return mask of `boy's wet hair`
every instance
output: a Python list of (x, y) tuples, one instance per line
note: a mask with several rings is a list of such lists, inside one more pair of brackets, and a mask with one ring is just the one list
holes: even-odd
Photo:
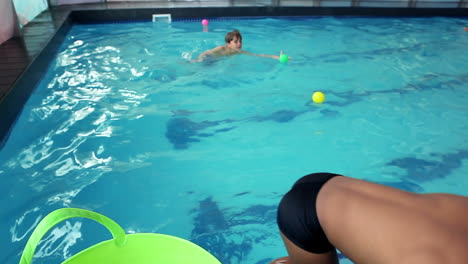
[(227, 34), (225, 37), (225, 42), (227, 43), (231, 42), (236, 36), (240, 41), (242, 41), (242, 37), (240, 32), (236, 29), (234, 29), (234, 30), (228, 33)]

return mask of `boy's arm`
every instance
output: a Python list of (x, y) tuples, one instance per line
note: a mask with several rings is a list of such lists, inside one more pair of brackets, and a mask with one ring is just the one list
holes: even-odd
[(279, 56), (275, 55), (261, 54), (256, 54), (245, 51), (241, 51), (242, 54), (246, 54), (252, 56), (262, 57), (266, 57), (274, 59), (279, 59)]
[(311, 253), (302, 249), (297, 246), (287, 238), (280, 232), (281, 237), (282, 237), (286, 247), (289, 256), (280, 258), (269, 263), (272, 264), (338, 264), (338, 258), (335, 250), (325, 253), (321, 254), (317, 254)]
[(245, 51), (242, 50), (241, 52), (242, 54), (246, 54), (252, 56), (262, 57), (266, 57), (274, 59), (279, 59), (280, 57), (283, 53), (283, 51), (281, 51), (279, 56), (277, 55), (260, 54), (256, 54)]

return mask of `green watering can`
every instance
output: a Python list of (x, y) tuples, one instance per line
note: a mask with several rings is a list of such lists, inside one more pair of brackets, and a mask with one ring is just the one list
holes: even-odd
[(36, 248), (40, 240), (52, 227), (60, 222), (70, 218), (77, 217), (88, 218), (96, 221), (103, 225), (111, 232), (113, 239), (108, 240), (97, 244), (80, 252), (66, 260), (61, 264), (86, 264), (101, 263), (124, 264), (159, 264), (182, 264), (186, 263), (195, 264), (221, 264), (215, 257), (199, 246), (187, 240), (172, 236), (161, 234), (147, 233), (125, 234), (125, 232), (116, 222), (105, 216), (88, 210), (73, 208), (63, 208), (52, 212), (45, 217), (38, 225), (33, 232), (26, 245), (20, 260), (20, 264), (30, 264)]

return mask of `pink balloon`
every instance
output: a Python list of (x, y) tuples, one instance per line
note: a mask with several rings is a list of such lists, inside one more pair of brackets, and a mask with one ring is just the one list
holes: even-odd
[(203, 19), (202, 21), (202, 25), (205, 26), (207, 26), (209, 22), (207, 19)]

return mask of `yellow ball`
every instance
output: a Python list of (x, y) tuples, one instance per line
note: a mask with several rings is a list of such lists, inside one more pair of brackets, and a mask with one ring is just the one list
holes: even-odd
[(324, 93), (323, 93), (319, 91), (318, 91), (314, 93), (313, 92), (312, 98), (313, 102), (318, 103), (323, 103), (325, 101), (325, 97)]

